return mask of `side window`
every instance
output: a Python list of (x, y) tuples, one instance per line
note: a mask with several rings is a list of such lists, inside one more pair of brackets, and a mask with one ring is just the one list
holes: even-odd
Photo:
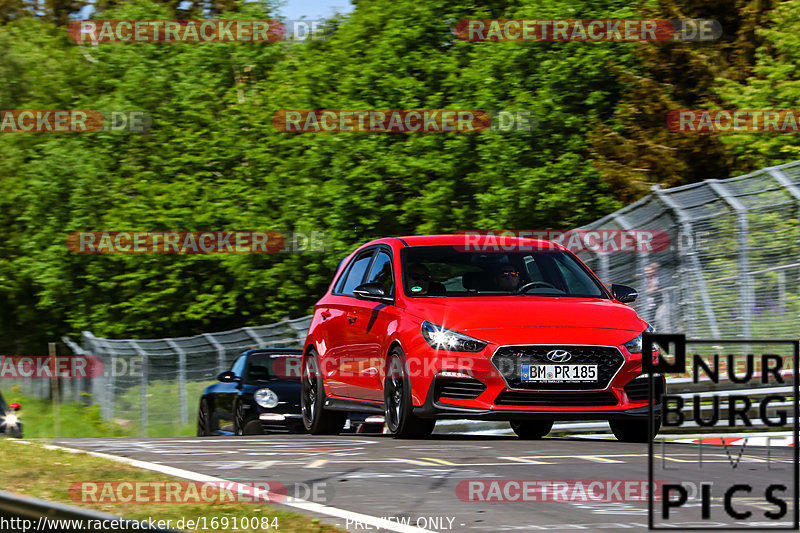
[(593, 284), (588, 276), (585, 275), (581, 276), (580, 268), (578, 264), (571, 260), (565, 255), (559, 255), (556, 259), (556, 263), (566, 283), (568, 289), (567, 293), (589, 296), (601, 296), (602, 294), (599, 288)]
[(383, 284), (385, 291), (387, 295), (394, 295), (394, 282), (391, 257), (386, 251), (380, 251), (374, 262), (366, 282), (375, 282)]
[[(341, 293), (346, 277), (346, 271), (343, 271), (340, 276), (337, 282), (333, 292), (335, 294)], [(346, 258), (342, 259), (337, 267), (336, 272), (339, 273), (340, 269)]]
[(352, 296), (354, 288), (361, 284), (373, 254), (375, 250), (370, 250), (363, 253), (354, 260), (347, 273), (342, 287), (340, 293), (346, 295)]
[(235, 362), (232, 367), (231, 370), (236, 376), (241, 377), (243, 376), (245, 364), (247, 359), (246, 355), (241, 355)]

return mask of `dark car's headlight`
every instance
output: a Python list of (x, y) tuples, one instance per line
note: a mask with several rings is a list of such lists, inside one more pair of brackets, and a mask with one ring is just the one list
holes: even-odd
[[(630, 353), (642, 353), (643, 344), (642, 333), (640, 335), (624, 344), (624, 345)], [(644, 332), (648, 332), (650, 333), (654, 332), (654, 328), (652, 326), (648, 325)]]
[(440, 350), (468, 352), (479, 352), (487, 346), (486, 342), (482, 341), (432, 323), (428, 321), (424, 321), (421, 326), (421, 332), (427, 343), (434, 348)]
[(255, 402), (260, 406), (264, 408), (273, 408), (278, 405), (279, 399), (275, 392), (268, 388), (257, 389), (253, 395)]
[(8, 430), (15, 429), (19, 423), (19, 419), (17, 415), (13, 413), (9, 413), (4, 416), (0, 417), (0, 422), (1, 420)]

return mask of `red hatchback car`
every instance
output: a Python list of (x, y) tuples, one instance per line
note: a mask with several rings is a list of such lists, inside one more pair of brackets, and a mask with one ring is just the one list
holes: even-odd
[[(642, 333), (650, 327), (626, 304), (638, 296), (633, 288), (614, 284), (609, 291), (582, 261), (557, 243), (530, 239), (468, 235), (386, 237), (363, 245), (342, 261), (327, 293), (317, 302), (303, 352), (301, 406), (305, 428), (313, 434), (331, 434), (340, 432), (348, 411), (383, 413), (390, 432), (396, 437), (418, 437), (430, 434), (438, 418), (507, 420), (521, 438), (542, 438), (557, 420), (607, 419), (618, 440), (643, 442), (653, 437), (661, 424), (657, 419), (652, 432), (648, 419), (649, 384), (641, 369)], [(663, 377), (656, 381), (655, 394), (658, 398), (664, 391)]]

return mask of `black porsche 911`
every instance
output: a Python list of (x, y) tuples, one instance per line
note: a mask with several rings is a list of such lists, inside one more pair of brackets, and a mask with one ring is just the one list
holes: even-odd
[(199, 404), (197, 436), (221, 434), (260, 434), (266, 431), (303, 431), (300, 403), (299, 364), (302, 350), (292, 349), (255, 349), (244, 352), (236, 359), (230, 370), (221, 373), (216, 377), (220, 382), (209, 386), (203, 391)]
[[(197, 436), (220, 435), (256, 435), (271, 432), (305, 432), (300, 405), (300, 369), (302, 349), (253, 349), (242, 353), (235, 361), (230, 370), (217, 375), (219, 382), (205, 388), (200, 399), (197, 423)], [(382, 432), (384, 418), (354, 413), (344, 429), (360, 433), (369, 432)]]

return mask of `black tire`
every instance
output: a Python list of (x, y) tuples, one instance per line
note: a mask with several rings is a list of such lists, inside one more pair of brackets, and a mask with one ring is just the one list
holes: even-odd
[(510, 424), (512, 429), (521, 439), (539, 440), (545, 436), (551, 431), (553, 424), (553, 420), (531, 420), (527, 421), (511, 421)]
[(436, 419), (422, 419), (413, 414), (413, 409), (409, 373), (404, 355), (400, 347), (395, 347), (391, 352), (387, 361), (384, 389), (385, 423), (394, 438), (423, 438), (430, 435), (435, 428)]
[(246, 424), (245, 420), (244, 407), (241, 401), (237, 399), (234, 406), (233, 415), (233, 433), (238, 436), (244, 435), (244, 428)]
[(319, 370), (320, 366), (317, 354), (312, 350), (303, 359), (301, 383), (301, 408), (303, 419), (303, 424), (307, 432), (313, 435), (335, 435), (340, 433), (344, 426), (347, 416), (345, 412), (331, 411), (324, 410), (325, 394), (323, 380)]
[(199, 437), (212, 435), (211, 416), (207, 400), (202, 398), (199, 405), (197, 424), (197, 435)]
[(660, 429), (661, 423), (660, 418), (656, 418), (652, 434), (649, 434), (649, 420), (610, 420), (609, 425), (614, 435), (619, 441), (624, 442), (646, 443), (653, 439)]

